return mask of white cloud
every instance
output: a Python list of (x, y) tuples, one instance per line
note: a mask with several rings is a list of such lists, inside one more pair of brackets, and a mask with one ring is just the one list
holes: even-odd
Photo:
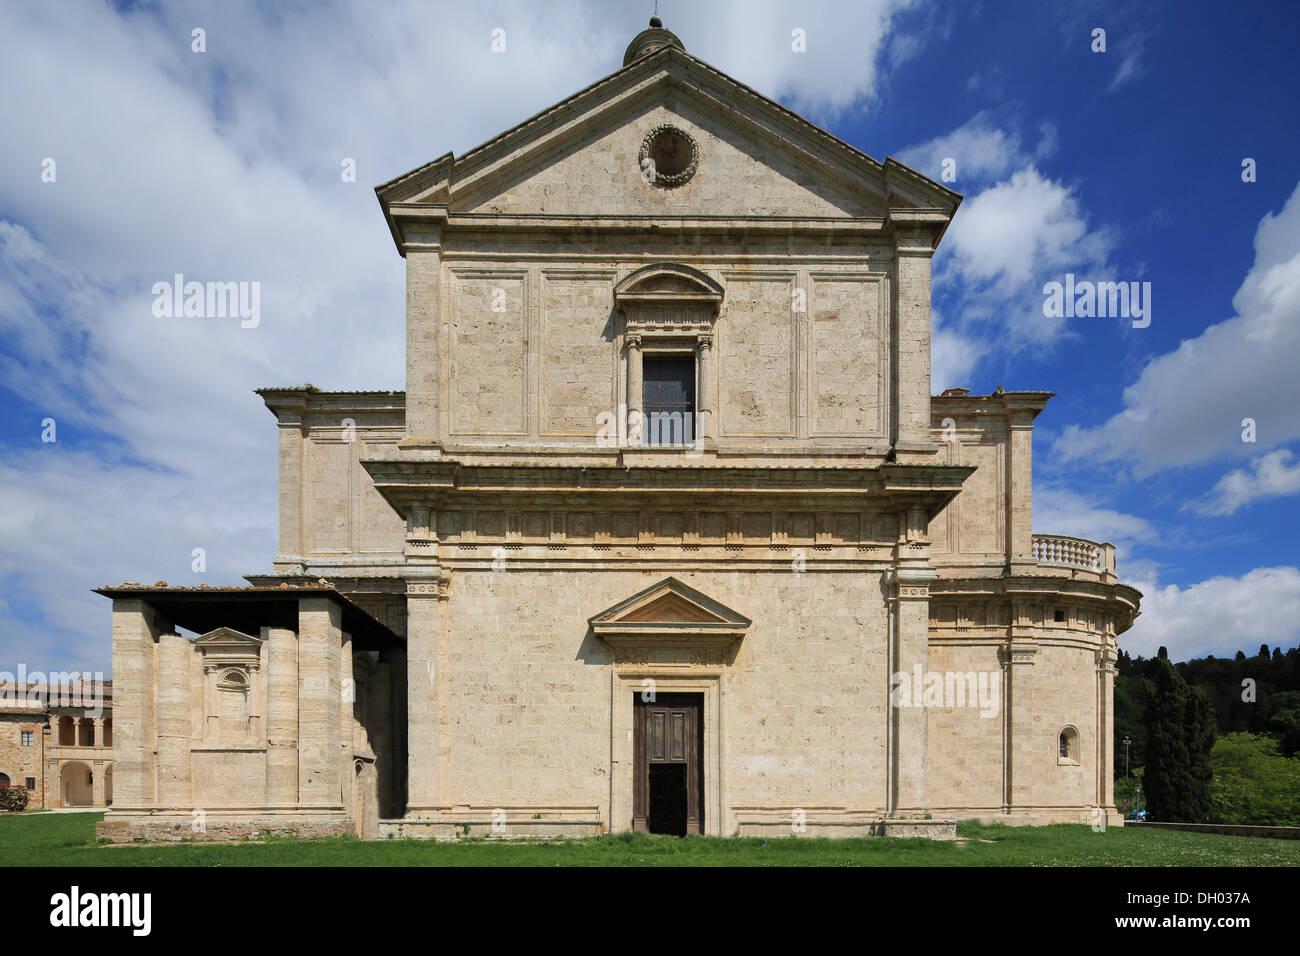
[(960, 300), (964, 323), (996, 321), (998, 339), (1006, 348), (1022, 348), (1054, 340), (1063, 333), (1065, 320), (1043, 316), (1042, 282), (1067, 272), (1084, 273), (1103, 271), (1113, 243), (1108, 230), (1091, 230), (1073, 189), (1048, 178), (1031, 165), (966, 200), (959, 209), (939, 251), (936, 263), (940, 289), (952, 289)]
[[(1034, 484), (1032, 501), (1033, 509), (1032, 525), (1035, 532), (1076, 536), (1098, 542), (1108, 542), (1116, 546), (1117, 569), (1123, 581), (1133, 575), (1135, 562), (1123, 566), (1128, 559), (1156, 538), (1157, 533), (1153, 525), (1145, 519), (1100, 505), (1087, 496), (1062, 487), (1048, 484)], [(1142, 567), (1151, 567), (1145, 561)]]
[[(898, 33), (899, 13), (916, 5), (915, 0), (873, 0), (810, 4), (771, 0), (730, 0), (724, 3), (677, 5), (662, 10), (665, 27), (677, 34), (687, 50), (766, 95), (778, 97), (797, 111), (822, 120), (858, 103), (873, 101), (880, 80), (881, 56), (889, 50), (892, 66), (914, 54), (919, 39)], [(792, 31), (802, 29), (806, 37), (806, 52), (797, 53), (792, 50)]]
[(1181, 588), (1176, 585), (1159, 586), (1154, 580), (1132, 582), (1143, 592), (1142, 612), (1132, 628), (1120, 637), (1120, 646), (1132, 655), (1154, 656), (1161, 645), (1167, 648), (1171, 659), (1180, 660), (1206, 655), (1231, 656), (1238, 650), (1252, 650), (1262, 643), (1289, 648), (1300, 639), (1300, 570), (1293, 566), (1256, 568), (1239, 577), (1218, 576)]
[(1222, 477), (1208, 495), (1186, 506), (1203, 514), (1214, 515), (1230, 515), (1251, 502), (1293, 494), (1300, 492), (1300, 462), (1293, 467), (1287, 467), (1293, 456), (1289, 449), (1279, 449), (1255, 459), (1251, 466), (1253, 470), (1235, 469)]
[(985, 342), (975, 337), (965, 335), (949, 325), (940, 310), (932, 308), (931, 363), (931, 392), (936, 395), (948, 388), (960, 386), (969, 387), (974, 370), (989, 349)]
[(1047, 178), (1030, 166), (968, 200), (959, 210), (945, 241), (961, 277), (980, 283), (996, 283), (1009, 293), (1028, 285), (1043, 270), (1091, 261), (1103, 251), (1089, 234), (1077, 200), (1070, 189)]
[(969, 182), (977, 183), (1001, 176), (1012, 169), (1049, 157), (1056, 150), (1057, 136), (1054, 125), (1046, 123), (1040, 128), (1040, 144), (1030, 153), (1024, 149), (1022, 135), (1013, 128), (1005, 129), (998, 125), (989, 111), (980, 111), (961, 127), (924, 143), (909, 147), (899, 152), (898, 158), (921, 173), (941, 181), (945, 160), (953, 159), (956, 181), (947, 184), (956, 189)]
[[(1124, 408), (1099, 427), (1068, 427), (1054, 448), (1064, 459), (1128, 462), (1139, 475), (1227, 456), (1243, 457), (1300, 438), (1300, 377), (1295, 374), (1296, 355), (1300, 355), (1300, 189), (1298, 185), (1279, 214), (1265, 214), (1256, 232), (1254, 265), (1233, 299), (1236, 316), (1207, 328), (1199, 336), (1182, 341), (1176, 350), (1154, 357), (1123, 393)], [(1247, 418), (1255, 419), (1258, 444), (1241, 443), (1242, 421)], [(1153, 323), (1164, 321), (1159, 311), (1160, 289), (1154, 291)]]

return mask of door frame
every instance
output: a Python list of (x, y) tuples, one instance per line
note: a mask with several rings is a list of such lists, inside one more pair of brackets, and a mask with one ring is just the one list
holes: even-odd
[[(634, 757), (633, 828), (638, 832), (649, 832), (649, 823), (652, 816), (653, 788), (651, 784), (653, 762), (649, 753), (650, 727), (648, 709), (657, 706), (670, 709), (681, 707), (687, 715), (687, 726), (683, 728), (685, 734), (683, 760), (685, 775), (683, 782), (686, 800), (685, 835), (702, 834), (705, 809), (703, 798), (704, 761), (703, 744), (703, 694), (658, 691), (654, 701), (642, 701), (642, 695), (633, 694), (634, 720)], [(694, 819), (690, 811), (693, 804), (695, 812)]]
[(656, 694), (692, 693), (702, 695), (701, 717), (703, 734), (703, 751), (701, 755), (701, 770), (703, 777), (703, 827), (705, 835), (723, 836), (724, 774), (723, 696), (721, 673), (681, 675), (645, 666), (617, 669), (612, 676), (611, 703), (610, 832), (630, 831), (633, 827), (633, 798), (635, 782), (634, 712), (635, 696), (643, 691), (642, 681), (648, 678), (654, 680)]

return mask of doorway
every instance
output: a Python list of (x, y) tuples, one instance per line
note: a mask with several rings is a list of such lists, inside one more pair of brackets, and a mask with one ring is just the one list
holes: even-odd
[(643, 832), (680, 836), (703, 833), (703, 694), (657, 694), (653, 700), (643, 700), (638, 692), (634, 697), (634, 757), (633, 830)]

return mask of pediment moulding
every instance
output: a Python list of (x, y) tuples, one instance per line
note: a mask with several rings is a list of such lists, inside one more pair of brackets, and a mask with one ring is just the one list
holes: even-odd
[[(256, 670), (260, 665), (262, 639), (223, 625), (193, 639), (192, 646), (201, 654), (204, 671), (221, 673), (222, 686), (234, 688), (232, 675), (241, 669)], [(246, 685), (239, 685), (246, 690)]]
[(743, 638), (752, 621), (718, 601), (672, 577), (667, 578), (588, 619), (593, 632), (614, 647), (640, 648), (669, 646), (720, 650)]
[(909, 232), (928, 235), (931, 248), (942, 233), (961, 199), (960, 195), (891, 158), (881, 162), (852, 147), (792, 111), (731, 78), (673, 44), (648, 44), (647, 51), (614, 73), (457, 158), (450, 151), (427, 164), (375, 188), (399, 250), (404, 249), (406, 225), (422, 217), (419, 206), (446, 207), (471, 194), (482, 196), (504, 187), (538, 159), (558, 154), (599, 124), (626, 123), (650, 104), (689, 103), (693, 112), (733, 126), (744, 139), (775, 148), (810, 168), (819, 179), (861, 197), (866, 206), (878, 209)]

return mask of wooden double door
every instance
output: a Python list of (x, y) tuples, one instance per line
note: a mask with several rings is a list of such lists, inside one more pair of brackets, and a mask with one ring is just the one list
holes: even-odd
[(637, 693), (634, 705), (634, 762), (633, 829), (637, 831), (672, 835), (701, 834), (703, 830), (703, 694), (657, 694), (653, 700), (645, 700)]

